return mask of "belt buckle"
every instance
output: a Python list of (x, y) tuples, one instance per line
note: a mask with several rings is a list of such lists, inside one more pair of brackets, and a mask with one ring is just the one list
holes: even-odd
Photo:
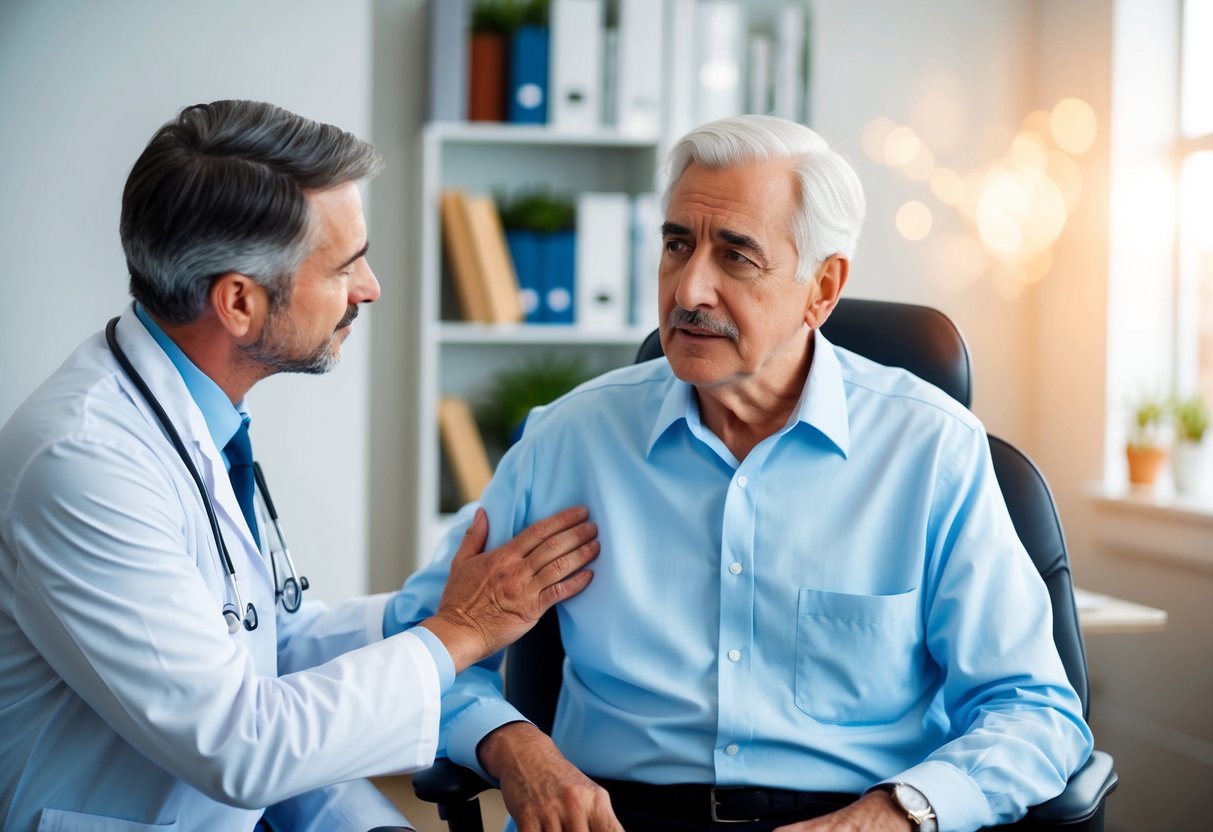
[[(759, 821), (762, 818), (751, 818), (747, 819), (743, 818), (726, 819), (718, 816), (717, 809), (719, 802), (717, 799), (717, 788), (714, 784), (710, 789), (709, 795), (710, 799), (710, 816), (713, 823), (750, 823)], [(728, 791), (731, 789), (723, 789), (720, 791)]]

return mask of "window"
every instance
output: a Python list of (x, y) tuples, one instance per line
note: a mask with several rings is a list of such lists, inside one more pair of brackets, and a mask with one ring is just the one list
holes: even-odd
[(1181, 392), (1201, 391), (1208, 401), (1213, 401), (1213, 97), (1208, 86), (1213, 70), (1213, 0), (1185, 0), (1183, 7), (1179, 107), (1179, 139), (1176, 146), (1179, 188), (1179, 218), (1177, 240), (1177, 293), (1176, 384)]

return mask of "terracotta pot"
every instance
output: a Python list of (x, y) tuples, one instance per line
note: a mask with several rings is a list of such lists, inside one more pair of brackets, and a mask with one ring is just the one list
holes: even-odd
[(1129, 483), (1136, 485), (1153, 485), (1157, 480), (1162, 467), (1166, 460), (1167, 454), (1165, 448), (1151, 447), (1127, 446), (1126, 451)]

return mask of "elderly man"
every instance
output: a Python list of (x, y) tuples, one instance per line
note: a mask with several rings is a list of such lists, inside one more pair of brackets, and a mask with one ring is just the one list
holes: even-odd
[[(568, 664), (551, 740), (500, 700), (488, 665), (467, 671), (445, 699), (444, 748), (452, 758), (499, 780), (508, 809), (521, 829), (704, 830), (737, 819), (725, 829), (965, 831), (1008, 821), (1058, 792), (1091, 752), (1091, 737), (1052, 641), (1047, 591), (1016, 536), (992, 470), (986, 435), (977, 418), (933, 386), (830, 345), (820, 332), (846, 284), (865, 205), (853, 170), (809, 128), (771, 117), (745, 116), (710, 123), (686, 135), (671, 152), (659, 287), (664, 358), (611, 372), (530, 415), (522, 440), (505, 456), (482, 500), (497, 538), (569, 500), (586, 503), (602, 527), (602, 551), (591, 588), (558, 610)], [(424, 615), (437, 597), (453, 543), (396, 598), (403, 617)], [(839, 793), (824, 803), (805, 791)]]
[(366, 260), (367, 241), (358, 183), (382, 167), (374, 147), (343, 131), (258, 102), (222, 101), (188, 108), (155, 134), (130, 173), (122, 199), (121, 233), (135, 303), (74, 353), (0, 431), (0, 827), (6, 830), (252, 830), (266, 814), (275, 829), (359, 830), (406, 822), (363, 777), (430, 765), (437, 742), (440, 696), (458, 671), (518, 638), (552, 604), (583, 589), (597, 544), (583, 508), (566, 510), (492, 552), (481, 553), (488, 527), (478, 514), (452, 563), (450, 582), (432, 617), (406, 625), (393, 617), (385, 596), (355, 599), (331, 610), (299, 602), (307, 581), (296, 576), (250, 444), (244, 396), (255, 383), (278, 372), (322, 373), (334, 366), (360, 306), (379, 297), (379, 286)]

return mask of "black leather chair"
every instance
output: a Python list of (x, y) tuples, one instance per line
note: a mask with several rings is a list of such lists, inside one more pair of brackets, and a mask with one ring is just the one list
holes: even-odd
[[(972, 371), (965, 339), (950, 319), (937, 310), (924, 306), (855, 299), (842, 299), (822, 330), (830, 342), (884, 364), (903, 367), (941, 388), (968, 408), (971, 404)], [(991, 435), (990, 446), (994, 468), (1017, 533), (1046, 583), (1052, 601), (1054, 637), (1069, 678), (1082, 701), (1084, 717), (1090, 713), (1086, 659), (1073, 595), (1067, 547), (1051, 492), (1036, 464), (1010, 444)], [(506, 651), (505, 696), (544, 732), (550, 732), (560, 688), (563, 653), (556, 615), (551, 610), (532, 631)], [(1018, 823), (993, 828), (1021, 832), (1068, 830), (1074, 832), (1100, 832), (1104, 826), (1104, 801), (1119, 783), (1110, 755), (1097, 750), (1056, 798), (1033, 808)], [(434, 767), (414, 777), (414, 789), (420, 799), (436, 803), (453, 832), (482, 832), (477, 794), (491, 787), (471, 771), (441, 759)], [(657, 332), (652, 332), (639, 349), (637, 362), (659, 357), (662, 352)]]

